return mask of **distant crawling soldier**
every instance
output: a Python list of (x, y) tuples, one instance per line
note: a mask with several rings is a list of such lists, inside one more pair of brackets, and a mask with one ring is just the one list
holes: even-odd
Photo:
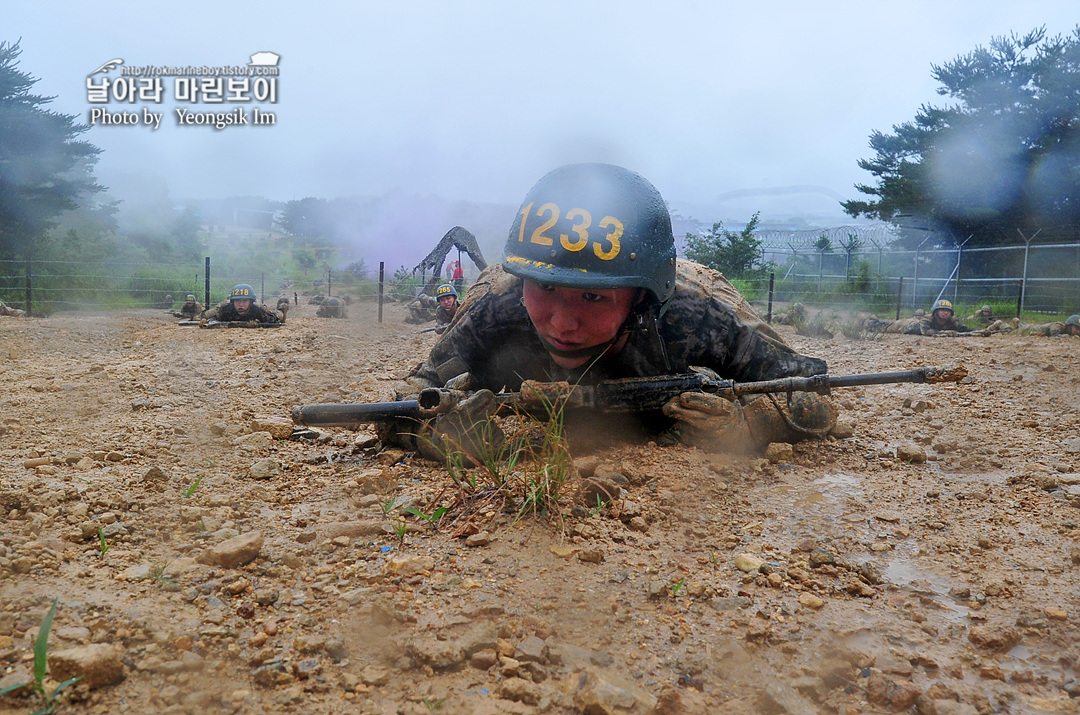
[(868, 318), (864, 323), (864, 329), (871, 333), (885, 333), (898, 334), (903, 333), (906, 328), (920, 322), (924, 319), (926, 314), (923, 309), (916, 309), (911, 318), (905, 318), (893, 320), (881, 320), (874, 318)]
[(985, 331), (992, 332), (1007, 332), (1011, 331), (1013, 326), (1003, 320), (996, 318), (990, 305), (983, 305), (980, 310), (965, 319), (968, 322), (972, 322)]
[(939, 299), (933, 305), (930, 316), (908, 326), (903, 329), (902, 334), (931, 336), (939, 334), (956, 333), (966, 333), (973, 332), (972, 329), (956, 320), (953, 316), (954, 312), (952, 304), (949, 300)]
[(0, 301), (0, 316), (17, 317), (25, 317), (25, 311), (13, 308), (6, 304)]
[(347, 318), (347, 310), (344, 301), (336, 297), (331, 297), (326, 300), (318, 309), (316, 314), (318, 317), (331, 318)]
[(283, 312), (270, 310), (267, 306), (258, 304), (256, 294), (252, 286), (245, 284), (238, 284), (230, 291), (230, 297), (213, 308), (202, 313), (200, 317), (202, 327), (207, 327), (210, 321), (234, 324), (246, 327), (257, 327), (261, 325), (277, 325), (285, 322), (285, 316)]
[(800, 302), (795, 302), (786, 313), (781, 313), (775, 318), (775, 322), (779, 324), (799, 327), (806, 319), (806, 311), (804, 305)]
[(407, 305), (410, 315), (405, 320), (406, 323), (419, 324), (430, 321), (434, 319), (438, 304), (435, 299), (422, 292), (416, 297), (416, 299)]
[(435, 296), (438, 303), (438, 307), (435, 313), (436, 324), (442, 326), (450, 323), (460, 306), (458, 293), (454, 286), (450, 284), (443, 284), (436, 289)]
[(1012, 320), (1018, 334), (1023, 336), (1036, 335), (1046, 337), (1071, 336), (1080, 337), (1080, 315), (1072, 315), (1063, 322), (1058, 321), (1035, 325), (1022, 322), (1017, 318)]
[(194, 294), (187, 294), (184, 303), (179, 311), (173, 312), (174, 317), (185, 319), (193, 319), (206, 309), (201, 303), (197, 302), (196, 298)]
[(291, 304), (287, 295), (283, 295), (278, 298), (276, 305), (276, 310), (282, 314), (282, 322), (284, 322), (284, 317), (287, 313)]

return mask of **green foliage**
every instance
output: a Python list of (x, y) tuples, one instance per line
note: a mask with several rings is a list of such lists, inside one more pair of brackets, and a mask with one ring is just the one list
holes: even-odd
[(183, 491), (183, 498), (189, 498), (196, 492), (200, 485), (203, 479), (203, 475), (199, 475), (193, 483)]
[(106, 540), (102, 529), (99, 526), (98, 530), (98, 534), (99, 544), (98, 549), (99, 557), (103, 559), (107, 553), (110, 547)]
[(922, 105), (913, 120), (893, 127), (892, 134), (873, 130), (869, 142), (876, 155), (857, 163), (876, 178), (876, 184), (855, 186), (871, 199), (843, 202), (848, 214), (897, 222), (905, 215), (914, 215), (957, 236), (973, 236), (968, 246), (991, 245), (1016, 240), (1016, 229), (1080, 225), (1080, 92), (1080, 26), (1067, 37), (1047, 37), (1044, 27), (1021, 36), (995, 37), (989, 44), (941, 65), (931, 65), (933, 78), (941, 83), (938, 93), (956, 102), (943, 108)]
[(33, 669), (34, 679), (32, 683), (20, 683), (0, 689), (0, 696), (30, 686), (44, 702), (44, 707), (36, 711), (31, 715), (51, 715), (59, 704), (58, 697), (62, 691), (80, 680), (82, 676), (69, 679), (59, 684), (51, 692), (46, 693), (44, 686), (44, 680), (47, 670), (48, 639), (52, 623), (58, 607), (58, 599), (55, 598), (38, 631), (34, 647), (34, 665)]
[(822, 233), (813, 245), (816, 251), (824, 253), (828, 253), (832, 251), (832, 246), (830, 238), (826, 234)]
[(58, 215), (75, 208), (93, 194), (102, 190), (93, 177), (92, 167), (100, 150), (90, 143), (74, 139), (89, 128), (75, 122), (77, 115), (65, 115), (44, 109), (54, 98), (33, 94), (29, 91), (39, 80), (18, 69), (19, 43), (0, 42), (0, 258), (28, 258), (37, 254), (47, 230), (55, 226)]
[(714, 223), (712, 229), (703, 236), (687, 233), (686, 238), (686, 254), (688, 258), (720, 271), (730, 279), (761, 279), (769, 273), (770, 266), (762, 261), (764, 252), (761, 246), (761, 241), (753, 235), (759, 223), (759, 212), (756, 212), (743, 230), (738, 233), (724, 229), (722, 222)]

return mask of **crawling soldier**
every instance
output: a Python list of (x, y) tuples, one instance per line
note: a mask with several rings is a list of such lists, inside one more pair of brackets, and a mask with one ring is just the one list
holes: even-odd
[(230, 292), (229, 298), (210, 310), (204, 311), (201, 315), (201, 327), (207, 327), (210, 320), (222, 323), (242, 324), (247, 327), (257, 327), (261, 325), (280, 324), (285, 322), (285, 313), (281, 311), (275, 311), (262, 304), (258, 304), (256, 294), (252, 286), (245, 284), (237, 284)]

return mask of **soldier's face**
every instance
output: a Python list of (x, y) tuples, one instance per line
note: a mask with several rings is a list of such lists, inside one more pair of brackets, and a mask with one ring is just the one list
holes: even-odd
[(1066, 333), (1072, 336), (1076, 336), (1080, 337), (1080, 327), (1071, 324), (1065, 326)]
[(251, 299), (238, 299), (233, 301), (234, 308), (238, 314), (242, 316), (248, 313), (252, 303)]
[(443, 295), (438, 300), (439, 304), (446, 310), (452, 314), (456, 308), (456, 298), (451, 295)]
[(935, 322), (942, 323), (946, 322), (951, 315), (952, 315), (952, 311), (945, 308), (940, 308), (935, 310), (933, 315)]
[[(593, 347), (610, 341), (628, 317), (639, 293), (637, 288), (597, 289), (584, 289), (552, 286), (525, 279), (523, 294), (526, 309), (534, 326), (542, 338), (559, 350), (570, 351)], [(552, 355), (552, 359), (561, 367), (571, 369), (586, 364), (592, 357), (569, 358)], [(623, 346), (621, 342), (612, 347), (615, 352)]]

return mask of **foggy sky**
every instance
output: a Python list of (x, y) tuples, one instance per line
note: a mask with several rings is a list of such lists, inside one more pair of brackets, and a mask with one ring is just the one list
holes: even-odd
[(765, 221), (801, 215), (825, 225), (850, 222), (835, 197), (857, 198), (853, 184), (872, 180), (855, 162), (870, 155), (868, 135), (912, 119), (921, 103), (944, 104), (930, 75), (932, 63), (944, 63), (1001, 35), (1046, 25), (1050, 35), (1069, 33), (1080, 18), (1075, 0), (1032, 0), (1025, 3), (973, 0), (882, 2), (644, 2), (639, 0), (301, 3), (289, 1), (152, 3), (117, 0), (95, 3), (20, 0), (6, 3), (0, 40), (22, 40), (20, 68), (41, 79), (34, 91), (58, 96), (51, 109), (90, 119), (85, 84), (88, 73), (114, 57), (130, 65), (244, 65), (256, 51), (280, 54), (279, 98), (274, 127), (180, 127), (171, 116), (172, 102), (133, 105), (167, 112), (160, 129), (96, 126), (83, 136), (103, 150), (97, 172), (102, 181), (127, 172), (163, 175), (173, 199), (258, 195), (280, 200), (405, 192), (516, 206), (532, 184), (556, 165), (581, 161), (607, 161), (631, 168), (651, 180), (675, 209), (703, 220), (743, 219), (759, 208)]

